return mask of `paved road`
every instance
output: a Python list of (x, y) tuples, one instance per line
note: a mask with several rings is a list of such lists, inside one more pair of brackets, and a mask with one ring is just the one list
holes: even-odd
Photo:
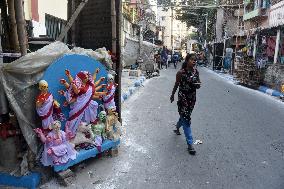
[[(174, 82), (176, 69), (163, 70), (160, 77), (147, 81), (144, 87), (124, 104), (123, 116), (124, 122), (122, 143), (119, 156), (114, 158), (104, 158), (88, 161), (85, 168), (77, 172), (78, 177), (71, 188), (113, 188), (142, 189), (146, 188), (153, 189), (165, 189), (169, 188), (186, 189), (279, 189), (284, 189), (284, 104), (256, 91), (233, 85), (216, 75), (201, 67), (200, 72), (202, 83), (202, 87), (198, 92), (197, 104), (192, 116), (192, 127), (194, 138), (202, 140), (203, 144), (196, 146), (197, 156), (190, 156), (187, 151), (184, 135), (178, 136), (174, 135), (172, 131), (175, 123), (178, 118), (176, 103), (169, 103), (169, 98)], [(91, 177), (87, 172), (95, 173)]]

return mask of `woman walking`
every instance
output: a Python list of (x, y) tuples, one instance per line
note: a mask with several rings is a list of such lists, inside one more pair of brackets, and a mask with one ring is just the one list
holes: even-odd
[(196, 58), (195, 54), (188, 54), (186, 57), (181, 70), (178, 71), (176, 75), (176, 81), (170, 98), (171, 104), (174, 100), (174, 96), (177, 89), (179, 88), (177, 106), (178, 104), (178, 110), (180, 117), (175, 130), (174, 131), (177, 135), (181, 135), (179, 130), (181, 126), (183, 128), (186, 140), (188, 146), (188, 150), (191, 155), (195, 155), (196, 151), (193, 147), (193, 139), (191, 129), (191, 114), (194, 108), (196, 100), (196, 89), (200, 89), (200, 84), (199, 73), (195, 67), (196, 63)]

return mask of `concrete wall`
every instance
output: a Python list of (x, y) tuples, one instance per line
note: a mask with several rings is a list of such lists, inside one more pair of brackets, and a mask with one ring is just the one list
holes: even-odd
[(46, 35), (45, 20), (45, 14), (49, 14), (62, 19), (67, 20), (67, 0), (24, 0), (24, 7), (25, 19), (28, 20), (32, 20), (33, 22), (33, 26), (34, 36), (37, 37), (40, 35)]
[(31, 4), (31, 0), (24, 0), (24, 15), (26, 20), (31, 20), (32, 18)]
[(67, 20), (67, 0), (38, 0), (38, 5), (39, 21), (40, 23), (45, 24), (45, 15), (46, 13), (62, 19)]

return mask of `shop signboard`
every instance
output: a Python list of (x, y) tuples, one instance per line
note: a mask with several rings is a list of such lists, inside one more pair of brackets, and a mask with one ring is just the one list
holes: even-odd
[(284, 1), (282, 1), (272, 6), (270, 10), (269, 21), (269, 26), (272, 27), (276, 27), (282, 25), (284, 25)]

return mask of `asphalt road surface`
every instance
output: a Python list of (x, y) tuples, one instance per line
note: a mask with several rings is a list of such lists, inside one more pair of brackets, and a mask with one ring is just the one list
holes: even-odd
[[(178, 118), (176, 101), (171, 104), (169, 99), (177, 70), (171, 68), (163, 70), (160, 77), (147, 80), (144, 86), (123, 105), (123, 135), (118, 157), (110, 158), (105, 157), (98, 159), (87, 161), (84, 168), (78, 170), (74, 184), (67, 188), (83, 188), (112, 189), (116, 188), (137, 189), (232, 189), (284, 189), (284, 104), (262, 93), (232, 84), (203, 68), (199, 69), (202, 82), (202, 87), (198, 90), (197, 101), (192, 117), (192, 129), (194, 140), (202, 140), (203, 144), (196, 145), (197, 154), (193, 157), (188, 153), (184, 135), (178, 136), (173, 133), (174, 125)], [(56, 183), (51, 182), (41, 188), (50, 188), (57, 187)]]

